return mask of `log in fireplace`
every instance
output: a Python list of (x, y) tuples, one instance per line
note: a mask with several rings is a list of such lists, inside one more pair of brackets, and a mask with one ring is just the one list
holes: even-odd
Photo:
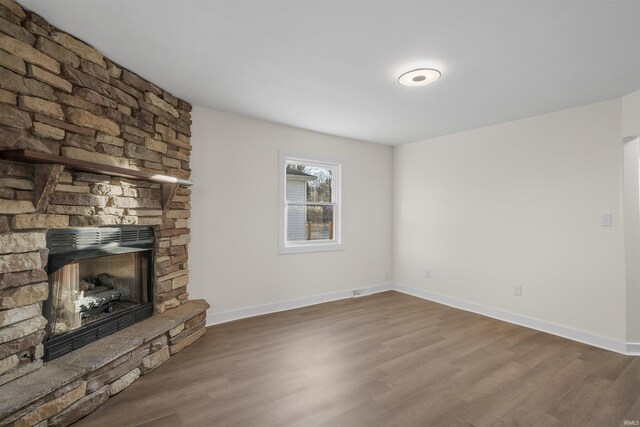
[(43, 312), (48, 321), (45, 342), (45, 361), (54, 359), (151, 316), (153, 312), (153, 266), (154, 234), (152, 227), (125, 226), (121, 227), (90, 227), (63, 229), (52, 229), (47, 232), (49, 289), (49, 299), (45, 302)]

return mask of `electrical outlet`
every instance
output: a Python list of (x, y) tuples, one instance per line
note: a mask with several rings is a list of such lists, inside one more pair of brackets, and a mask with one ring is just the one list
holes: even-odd
[(385, 281), (388, 281), (390, 278), (390, 274), (389, 272), (385, 272), (384, 277)]
[(426, 279), (430, 279), (431, 277), (431, 270), (427, 269), (426, 271), (425, 269), (425, 277)]
[(612, 227), (612, 214), (608, 213), (602, 215), (600, 227)]
[(515, 285), (513, 288), (513, 295), (516, 296), (522, 296), (522, 286), (520, 285)]

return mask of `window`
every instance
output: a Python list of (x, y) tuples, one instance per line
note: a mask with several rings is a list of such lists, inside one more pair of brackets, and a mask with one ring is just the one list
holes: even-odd
[(280, 243), (279, 248), (281, 254), (292, 253), (338, 250), (342, 249), (341, 227), (341, 190), (340, 185), (341, 165), (335, 161), (311, 156), (280, 152)]

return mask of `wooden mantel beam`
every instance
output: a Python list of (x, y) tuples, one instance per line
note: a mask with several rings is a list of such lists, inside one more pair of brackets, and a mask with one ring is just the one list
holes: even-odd
[(0, 158), (7, 160), (22, 162), (41, 164), (55, 164), (64, 166), (68, 169), (106, 175), (122, 177), (126, 178), (166, 184), (172, 184), (186, 186), (190, 186), (194, 183), (189, 180), (158, 174), (151, 173), (142, 171), (138, 171), (120, 167), (81, 160), (50, 154), (29, 150), (22, 149), (18, 150), (0, 151)]

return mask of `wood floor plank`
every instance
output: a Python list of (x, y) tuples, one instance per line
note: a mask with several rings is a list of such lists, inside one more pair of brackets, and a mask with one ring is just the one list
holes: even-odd
[[(605, 423), (613, 419), (620, 419), (621, 425), (627, 413), (633, 413), (635, 410), (634, 405), (637, 401), (640, 394), (640, 358), (632, 358), (632, 362), (628, 364), (622, 373), (619, 374), (614, 382), (595, 402), (589, 413), (598, 422)], [(610, 378), (614, 375), (606, 375)]]
[(101, 408), (78, 422), (77, 426), (325, 426), (474, 426), (615, 426), (640, 418), (640, 360), (395, 292), (387, 292), (367, 297), (334, 302), (232, 322), (207, 328), (206, 335), (161, 366), (106, 402)]

